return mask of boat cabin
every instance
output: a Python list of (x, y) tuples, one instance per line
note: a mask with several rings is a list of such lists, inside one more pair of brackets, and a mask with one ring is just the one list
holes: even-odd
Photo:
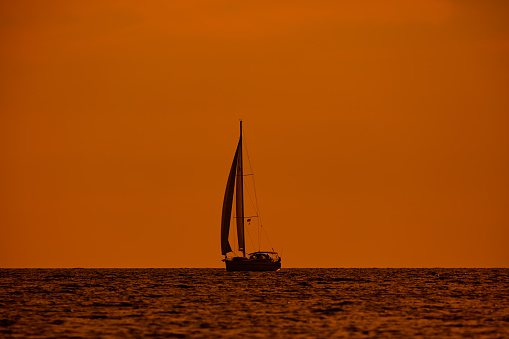
[(282, 260), (281, 259), (278, 254), (279, 253), (273, 252), (252, 252), (254, 253), (249, 253), (248, 256), (249, 260), (255, 260), (270, 261), (274, 261), (278, 262)]

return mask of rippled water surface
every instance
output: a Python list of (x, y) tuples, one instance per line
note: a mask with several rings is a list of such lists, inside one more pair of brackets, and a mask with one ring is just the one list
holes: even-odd
[(279, 272), (227, 272), (223, 269), (0, 269), (0, 338), (37, 337), (86, 338), (129, 337), (196, 338), (233, 337), (262, 338), (268, 337), (299, 338), (397, 338), (509, 338), (509, 269), (283, 269)]

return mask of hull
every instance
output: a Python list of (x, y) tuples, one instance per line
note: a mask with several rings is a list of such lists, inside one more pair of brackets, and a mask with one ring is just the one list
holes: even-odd
[(281, 262), (258, 260), (251, 260), (247, 259), (245, 260), (229, 260), (225, 261), (227, 271), (278, 271), (281, 267)]

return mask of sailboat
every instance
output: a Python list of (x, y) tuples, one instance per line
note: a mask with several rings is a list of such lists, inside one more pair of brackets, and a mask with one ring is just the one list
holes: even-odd
[[(258, 251), (246, 254), (245, 237), (245, 221), (250, 221), (253, 216), (246, 217), (244, 214), (244, 183), (243, 154), (242, 147), (243, 143), (242, 136), (242, 121), (240, 121), (240, 135), (238, 144), (228, 178), (224, 198), (222, 210), (221, 231), (221, 249), (226, 267), (226, 271), (278, 271), (281, 267), (281, 257), (272, 248), (272, 251)], [(232, 218), (236, 220), (238, 251), (241, 255), (236, 254), (232, 249), (229, 242), (230, 224), (232, 217), (232, 208), (235, 196), (235, 214)]]

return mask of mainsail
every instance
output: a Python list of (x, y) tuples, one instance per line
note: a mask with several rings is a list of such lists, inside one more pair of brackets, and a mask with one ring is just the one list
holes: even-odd
[(234, 192), (235, 192), (236, 212), (236, 219), (239, 250), (245, 255), (244, 219), (243, 185), (242, 139), (242, 122), (241, 125), (241, 130), (240, 137), (229, 175), (226, 188), (223, 204), (221, 227), (221, 246), (222, 254), (224, 255), (232, 251), (231, 247), (228, 241)]

